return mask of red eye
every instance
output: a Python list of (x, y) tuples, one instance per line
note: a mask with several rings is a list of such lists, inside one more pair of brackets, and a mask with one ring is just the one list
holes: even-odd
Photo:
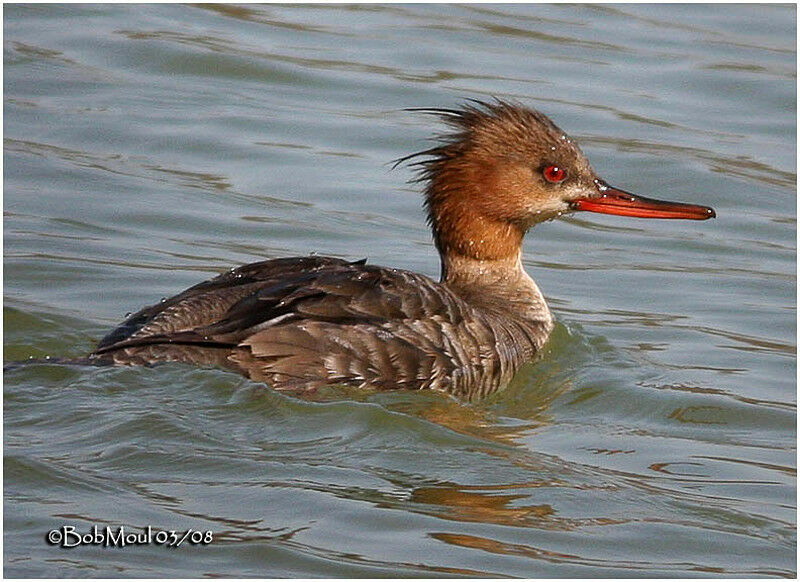
[(548, 181), (552, 183), (557, 183), (563, 181), (566, 177), (566, 170), (558, 166), (551, 165), (544, 168), (543, 173), (544, 178)]

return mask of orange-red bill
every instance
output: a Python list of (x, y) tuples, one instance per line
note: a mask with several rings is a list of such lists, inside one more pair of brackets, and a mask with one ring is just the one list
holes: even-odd
[(635, 195), (600, 183), (598, 187), (600, 193), (599, 197), (587, 197), (573, 200), (571, 204), (573, 209), (592, 212), (644, 218), (705, 220), (717, 216), (712, 208), (706, 206), (651, 199)]

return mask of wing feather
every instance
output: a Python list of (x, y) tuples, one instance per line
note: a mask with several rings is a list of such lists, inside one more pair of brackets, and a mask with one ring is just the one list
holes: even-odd
[[(275, 385), (314, 385), (331, 381), (368, 385), (380, 383), (400, 387), (443, 387), (455, 364), (452, 356), (470, 357), (447, 343), (440, 322), (457, 326), (463, 321), (467, 305), (443, 286), (423, 276), (400, 270), (383, 268), (326, 257), (272, 260), (246, 265), (195, 286), (166, 301), (144, 309), (129, 318), (101, 341), (94, 355), (115, 355), (158, 360), (158, 347), (182, 345), (230, 350), (230, 359), (240, 368), (249, 368), (251, 377), (267, 378)], [(173, 361), (183, 353), (192, 354), (197, 350), (164, 349)]]

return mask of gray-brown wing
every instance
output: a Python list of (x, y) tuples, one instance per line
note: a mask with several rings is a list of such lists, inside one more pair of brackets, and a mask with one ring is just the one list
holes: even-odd
[(282, 281), (300, 281), (305, 277), (311, 277), (316, 273), (350, 269), (363, 265), (365, 261), (350, 262), (330, 257), (296, 257), (271, 260), (248, 264), (221, 274), (214, 278), (196, 285), (173, 297), (144, 308), (130, 316), (101, 340), (96, 349), (96, 353), (102, 353), (116, 348), (123, 342), (136, 338), (140, 339), (160, 337), (186, 332), (211, 325), (223, 318), (230, 308), (242, 300), (256, 293), (265, 286), (278, 284)]
[(340, 277), (326, 277), (298, 291), (305, 296), (294, 305), (293, 312), (297, 317), (255, 330), (240, 341), (239, 345), (250, 349), (232, 355), (233, 359), (243, 365), (247, 359), (258, 364), (259, 376), (275, 387), (306, 387), (335, 382), (380, 387), (449, 389), (454, 370), (466, 362), (473, 363), (472, 354), (463, 358), (462, 337), (471, 309), (445, 287), (425, 277), (404, 271), (365, 267), (362, 272), (346, 280)]
[[(276, 388), (304, 388), (335, 382), (402, 387), (429, 387), (448, 389), (455, 368), (476, 364), (492, 355), (482, 353), (478, 338), (488, 330), (470, 323), (471, 309), (444, 286), (409, 272), (313, 257), (317, 264), (285, 262), (277, 266), (271, 261), (242, 268), (195, 287), (161, 305), (148, 308), (128, 319), (124, 333), (114, 332), (94, 352), (99, 355), (124, 351), (131, 361), (156, 361), (159, 349), (164, 349), (165, 359), (182, 361), (183, 354), (194, 354), (198, 350), (176, 349), (178, 345), (212, 350), (229, 349), (228, 361), (251, 377), (267, 381)], [(494, 346), (493, 336), (484, 345)], [(115, 333), (122, 339), (111, 342)]]

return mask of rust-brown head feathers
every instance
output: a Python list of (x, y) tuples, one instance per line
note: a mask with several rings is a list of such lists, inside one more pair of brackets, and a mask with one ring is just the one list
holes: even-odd
[(419, 170), (416, 181), (427, 182), (425, 205), (437, 248), (443, 253), (455, 253), (481, 260), (504, 258), (518, 252), (524, 232), (533, 224), (568, 210), (560, 193), (542, 181), (542, 169), (548, 165), (577, 169), (575, 175), (594, 176), (589, 164), (577, 145), (544, 114), (515, 103), (497, 100), (491, 103), (472, 101), (460, 109), (412, 109), (436, 115), (454, 131), (437, 135), (438, 145), (398, 160), (397, 164), (421, 158), (410, 164)]

